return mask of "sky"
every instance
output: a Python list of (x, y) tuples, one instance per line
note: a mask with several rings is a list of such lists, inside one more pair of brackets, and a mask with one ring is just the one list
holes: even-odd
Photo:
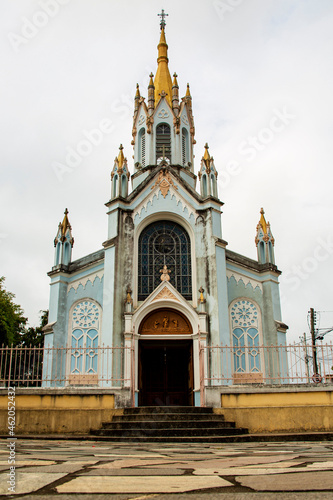
[[(167, 0), (159, 2), (149, 0), (0, 0), (0, 57), (3, 69), (0, 76), (0, 166), (1, 170), (0, 275), (6, 276), (6, 286), (16, 297), (31, 325), (39, 324), (39, 311), (48, 308), (49, 280), (47, 273), (53, 265), (54, 253), (53, 241), (67, 206), (74, 238), (73, 260), (100, 249), (107, 236), (106, 202), (110, 199), (110, 173), (121, 142), (132, 174), (134, 170), (131, 141), (133, 106), (136, 83), (140, 84), (141, 94), (147, 96), (148, 74), (156, 71), (157, 45), (159, 38), (159, 13), (163, 7), (168, 14), (166, 30), (171, 74), (177, 72), (181, 95), (185, 95), (186, 83), (190, 83), (196, 132), (195, 160), (194, 169), (197, 174), (207, 141), (218, 172), (219, 197), (223, 201), (222, 230), (229, 249), (256, 260), (255, 233), (262, 206), (275, 239), (275, 257), (281, 276), (282, 319), (289, 327), (287, 341), (297, 341), (304, 332), (310, 337), (307, 317), (310, 306), (319, 312), (320, 328), (333, 327), (333, 207), (332, 194), (333, 122), (332, 118), (333, 44), (333, 2), (329, 0)], [(110, 126), (90, 148), (70, 162), (69, 155), (106, 120)]]

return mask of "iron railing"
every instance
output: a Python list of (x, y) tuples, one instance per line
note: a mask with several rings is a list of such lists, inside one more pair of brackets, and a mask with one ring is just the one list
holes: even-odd
[[(133, 346), (129, 347), (124, 346), (74, 347), (23, 347), (3, 346), (0, 350), (0, 386), (5, 387), (13, 385), (17, 387), (51, 387), (78, 386), (102, 386), (120, 388), (133, 385), (131, 371)], [(125, 374), (126, 356), (128, 369)]]
[[(0, 387), (37, 387), (91, 386), (117, 388), (129, 388), (133, 402), (135, 391), (135, 360), (134, 341), (127, 346), (71, 347), (17, 347), (3, 346), (0, 350)], [(232, 346), (224, 345), (208, 346), (199, 342), (199, 372), (201, 399), (203, 404), (205, 387), (216, 386), (259, 384), (325, 384), (333, 382), (333, 345), (320, 343), (315, 346), (308, 346), (296, 344), (273, 346)], [(314, 373), (313, 369), (315, 365), (314, 358), (316, 358), (319, 373)]]
[[(295, 384), (318, 383), (333, 383), (333, 343), (329, 344), (319, 344), (315, 346), (298, 344), (261, 346), (229, 346), (225, 345), (207, 346), (199, 346), (203, 353), (207, 367), (204, 385), (257, 384)], [(314, 373), (315, 359), (317, 359), (318, 373)]]

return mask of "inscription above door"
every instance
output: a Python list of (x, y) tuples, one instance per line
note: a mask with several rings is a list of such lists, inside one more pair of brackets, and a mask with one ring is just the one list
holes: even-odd
[(190, 324), (188, 320), (180, 313), (176, 311), (168, 309), (160, 309), (157, 311), (155, 311), (146, 317), (143, 321), (140, 326), (139, 332), (141, 335), (154, 334), (152, 335), (167, 334), (176, 334), (174, 335), (192, 334), (192, 329)]

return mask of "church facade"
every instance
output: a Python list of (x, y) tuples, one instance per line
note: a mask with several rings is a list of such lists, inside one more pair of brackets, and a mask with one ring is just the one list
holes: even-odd
[[(281, 318), (278, 276), (280, 272), (274, 262), (274, 239), (262, 209), (255, 239), (259, 260), (253, 260), (229, 250), (222, 234), (221, 215), (222, 203), (218, 196), (218, 172), (206, 143), (197, 176), (194, 169), (193, 152), (195, 133), (189, 84), (184, 97), (180, 97), (177, 75), (170, 77), (164, 19), (162, 19), (156, 73), (150, 75), (147, 99), (142, 96), (138, 85), (135, 96), (133, 124), (134, 174), (130, 175), (128, 164), (121, 145), (111, 173), (111, 199), (107, 202), (108, 234), (101, 250), (73, 262), (71, 256), (74, 241), (67, 211), (55, 237), (55, 262), (49, 274), (51, 281), (49, 323), (45, 328), (45, 381), (45, 385), (111, 388), (118, 394), (118, 405), (166, 405), (183, 405), (218, 404), (221, 386), (229, 384), (261, 383), (268, 372), (272, 372), (269, 359), (260, 350), (260, 345), (285, 345), (286, 327)], [(228, 361), (216, 346), (230, 346), (233, 350)], [(209, 386), (209, 400), (203, 401), (202, 385)], [(55, 355), (56, 347), (65, 348), (61, 357)], [(108, 358), (108, 349), (112, 349), (112, 358)]]

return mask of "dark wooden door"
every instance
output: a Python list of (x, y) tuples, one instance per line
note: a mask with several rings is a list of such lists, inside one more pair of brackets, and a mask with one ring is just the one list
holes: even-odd
[(139, 375), (140, 385), (140, 393), (139, 404), (143, 406), (187, 406), (193, 404), (193, 387), (191, 387), (193, 379), (193, 375), (188, 371), (192, 370), (192, 341), (140, 341), (140, 371)]

